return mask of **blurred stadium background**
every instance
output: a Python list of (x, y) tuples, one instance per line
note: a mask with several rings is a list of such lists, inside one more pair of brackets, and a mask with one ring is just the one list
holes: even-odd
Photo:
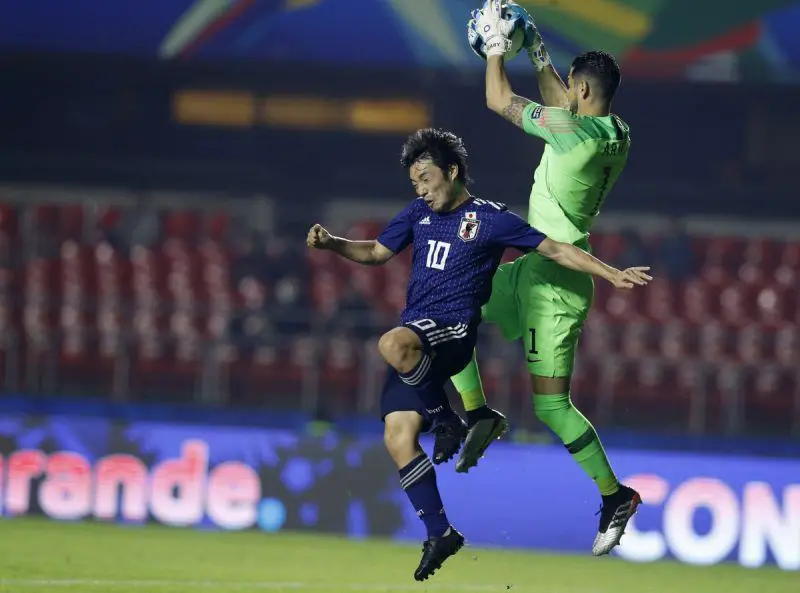
[[(408, 590), (417, 551), (400, 543), (349, 543), (320, 534), (414, 542), (423, 537), (418, 519), (407, 509), (374, 419), (384, 370), (375, 343), (402, 309), (409, 259), (401, 256), (380, 269), (360, 269), (323, 252), (307, 253), (304, 233), (314, 221), (354, 238), (372, 238), (412, 194), (397, 158), (406, 134), (427, 124), (448, 127), (465, 137), (478, 192), (523, 213), (541, 146), (484, 109), (482, 67), (464, 42), (463, 27), (473, 3), (467, 0), (148, 0), (129, 2), (41, 0), (6, 5), (0, 25), (0, 447), (0, 508), (4, 517), (0, 590), (22, 590)], [(527, 0), (562, 73), (575, 53), (598, 46), (619, 56), (625, 80), (613, 109), (631, 124), (634, 146), (627, 170), (608, 200), (591, 240), (597, 255), (620, 266), (651, 264), (658, 279), (646, 290), (622, 294), (597, 285), (596, 302), (583, 341), (572, 394), (599, 428), (618, 472), (640, 488), (646, 502), (614, 561), (558, 555), (587, 552), (595, 526), (595, 491), (534, 418), (521, 350), (486, 326), (478, 352), (490, 400), (509, 413), (515, 431), (469, 476), (439, 471), (450, 515), (474, 545), (502, 549), (458, 556), (428, 586), (431, 591), (606, 591), (797, 591), (800, 554), (800, 203), (797, 187), (800, 85), (800, 3), (789, 1), (588, 0)], [(55, 523), (27, 515), (252, 531), (236, 534)], [(510, 63), (516, 91), (536, 96), (535, 79), (523, 58)], [(541, 516), (557, 500), (563, 516)]]

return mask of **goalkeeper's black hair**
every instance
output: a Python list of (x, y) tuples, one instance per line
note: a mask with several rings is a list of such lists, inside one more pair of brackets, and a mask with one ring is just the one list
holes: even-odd
[(620, 69), (616, 60), (611, 54), (598, 50), (587, 52), (576, 57), (572, 64), (572, 77), (585, 76), (594, 79), (599, 85), (600, 92), (606, 100), (611, 101), (620, 85), (621, 77)]
[(446, 174), (451, 166), (455, 164), (458, 168), (457, 180), (466, 185), (471, 183), (467, 164), (468, 154), (461, 138), (446, 130), (430, 128), (421, 129), (409, 136), (402, 148), (401, 161), (402, 166), (408, 169), (419, 160), (429, 159)]

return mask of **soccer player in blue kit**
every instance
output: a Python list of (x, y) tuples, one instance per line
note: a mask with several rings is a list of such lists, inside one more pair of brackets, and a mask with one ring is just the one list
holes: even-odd
[[(413, 576), (419, 581), (425, 580), (464, 545), (464, 537), (448, 521), (437, 485), (434, 465), (450, 460), (459, 450), (467, 432), (465, 423), (450, 405), (444, 387), (449, 378), (463, 369), (471, 360), (481, 319), (481, 306), (489, 300), (493, 278), (506, 248), (513, 247), (525, 252), (535, 251), (568, 268), (604, 278), (617, 287), (627, 289), (649, 282), (646, 266), (619, 271), (571, 244), (553, 241), (499, 203), (476, 198), (467, 189), (469, 179), (466, 150), (460, 138), (447, 131), (428, 128), (412, 134), (402, 148), (401, 164), (408, 170), (417, 198), (395, 217), (375, 241), (353, 241), (333, 236), (317, 223), (309, 231), (306, 242), (310, 247), (330, 250), (352, 261), (367, 265), (381, 265), (413, 243), (413, 262), (401, 324), (383, 335), (378, 347), (389, 368), (381, 399), (385, 446), (399, 469), (400, 483), (427, 530), (421, 561)], [(435, 435), (433, 463), (420, 446), (419, 434), (432, 431)]]

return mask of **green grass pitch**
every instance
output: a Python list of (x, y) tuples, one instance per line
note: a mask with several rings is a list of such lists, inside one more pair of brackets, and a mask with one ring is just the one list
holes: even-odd
[(155, 526), (125, 527), (94, 523), (59, 523), (29, 518), (0, 520), (0, 592), (31, 593), (75, 592), (144, 593), (243, 592), (258, 591), (302, 593), (421, 591), (448, 593), (477, 592), (554, 593), (796, 593), (800, 590), (800, 574), (770, 569), (750, 570), (728, 565), (704, 568), (683, 566), (675, 563), (632, 564), (616, 559), (526, 553), (466, 547), (426, 583), (416, 583), (411, 576), (419, 558), (420, 547), (375, 540), (353, 541), (329, 536), (202, 531)]

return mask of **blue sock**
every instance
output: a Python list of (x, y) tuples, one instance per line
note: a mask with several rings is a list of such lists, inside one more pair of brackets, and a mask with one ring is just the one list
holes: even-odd
[(419, 361), (411, 370), (405, 373), (398, 373), (401, 380), (414, 389), (427, 411), (432, 417), (449, 415), (454, 414), (443, 387), (435, 384), (433, 380), (432, 365), (432, 358), (427, 354), (423, 352)]
[(421, 519), (424, 523), (429, 537), (441, 537), (451, 525), (445, 513), (438, 487), (434, 467), (426, 454), (422, 453), (403, 468), (399, 470), (401, 485)]

